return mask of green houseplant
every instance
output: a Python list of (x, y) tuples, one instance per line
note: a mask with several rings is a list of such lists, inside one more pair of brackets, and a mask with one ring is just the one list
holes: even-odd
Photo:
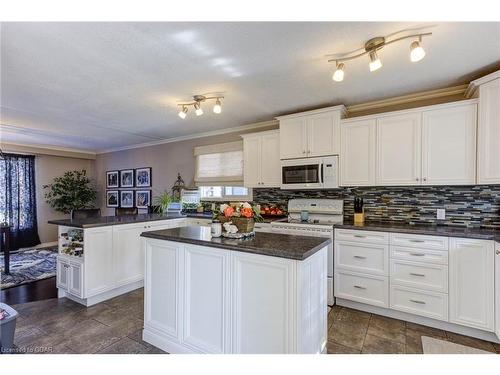
[(164, 214), (167, 212), (168, 206), (172, 203), (177, 201), (172, 194), (165, 190), (164, 192), (156, 196), (153, 200), (153, 204), (155, 207), (156, 212), (160, 214)]
[(68, 214), (74, 209), (93, 208), (97, 193), (86, 173), (86, 170), (67, 171), (61, 176), (55, 178), (51, 184), (45, 185), (42, 187), (46, 190), (45, 197), (46, 201), (54, 210)]

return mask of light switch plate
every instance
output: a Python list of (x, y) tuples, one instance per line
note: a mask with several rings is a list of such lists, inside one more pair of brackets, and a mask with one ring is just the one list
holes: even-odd
[(437, 219), (440, 220), (445, 220), (445, 209), (437, 209)]

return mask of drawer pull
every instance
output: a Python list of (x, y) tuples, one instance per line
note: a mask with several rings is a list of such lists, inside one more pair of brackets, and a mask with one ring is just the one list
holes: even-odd
[(422, 240), (411, 239), (408, 241), (416, 243), (422, 243), (426, 241)]
[(424, 274), (414, 273), (411, 272), (410, 275), (415, 276), (421, 277), (425, 277), (425, 275)]
[(425, 254), (419, 253), (410, 253), (411, 256), (425, 256)]
[(355, 255), (352, 257), (359, 259), (366, 259), (366, 257), (364, 256)]
[(354, 285), (354, 288), (365, 290), (368, 288), (362, 286), (356, 285)]
[(354, 237), (359, 238), (366, 238), (366, 236), (362, 235), (354, 235)]
[(423, 301), (410, 299), (409, 301), (414, 303), (421, 304), (425, 304), (427, 303)]

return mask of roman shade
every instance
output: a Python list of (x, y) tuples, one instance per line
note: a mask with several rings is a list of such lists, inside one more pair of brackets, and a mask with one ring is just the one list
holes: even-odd
[(243, 141), (234, 142), (195, 147), (194, 152), (196, 160), (196, 165), (195, 182), (197, 186), (243, 186)]

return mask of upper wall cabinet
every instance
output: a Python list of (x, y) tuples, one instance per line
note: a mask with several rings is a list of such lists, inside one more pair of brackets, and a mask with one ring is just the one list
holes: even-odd
[(280, 175), (280, 139), (278, 130), (274, 130), (263, 132), (243, 135), (244, 161), (244, 183), (245, 187), (257, 188), (262, 187), (279, 187), (281, 182)]
[(340, 154), (340, 119), (344, 117), (345, 109), (342, 105), (319, 110), (311, 111), (290, 115), (278, 117), (280, 124), (280, 159), (286, 159), (313, 157)]
[(491, 78), (498, 77), (479, 86), (479, 105), (478, 128), (478, 184), (500, 184), (500, 87), (500, 72), (493, 74)]
[(375, 185), (376, 149), (376, 119), (362, 120), (352, 121), (342, 124), (341, 131), (340, 178), (342, 186), (366, 186)]
[(477, 107), (476, 100), (464, 101), (389, 113), (343, 120), (341, 124), (341, 145), (340, 164), (341, 186), (364, 186), (445, 185), (476, 184), (476, 115)]
[(424, 185), (448, 185), (475, 184), (476, 176), (476, 127), (477, 121), (476, 104), (467, 104), (423, 112), (422, 123), (422, 181)]

